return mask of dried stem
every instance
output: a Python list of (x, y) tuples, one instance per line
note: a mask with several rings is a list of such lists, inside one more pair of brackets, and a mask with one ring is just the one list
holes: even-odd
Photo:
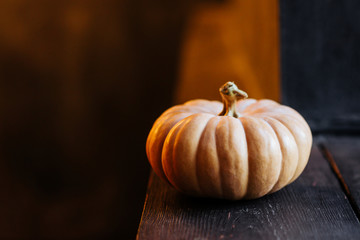
[(224, 107), (222, 111), (219, 115), (220, 116), (231, 116), (237, 118), (239, 117), (239, 115), (236, 111), (236, 102), (239, 100), (245, 99), (248, 97), (247, 93), (241, 90), (239, 90), (237, 86), (232, 82), (228, 82), (222, 86), (219, 90), (222, 97)]

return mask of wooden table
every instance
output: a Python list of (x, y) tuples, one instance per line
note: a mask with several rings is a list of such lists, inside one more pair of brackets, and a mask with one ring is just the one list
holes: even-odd
[(136, 239), (276, 239), (360, 239), (360, 136), (322, 136), (315, 137), (309, 163), (300, 177), (294, 182), (280, 191), (256, 200), (238, 201), (230, 201), (188, 197), (179, 193), (161, 180), (152, 172), (150, 176), (143, 212)]

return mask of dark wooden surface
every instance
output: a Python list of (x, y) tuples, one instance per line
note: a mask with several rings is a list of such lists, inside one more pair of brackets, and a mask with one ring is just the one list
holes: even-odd
[(283, 103), (291, 106), (300, 111), (309, 123), (313, 131), (317, 132), (360, 131), (360, 95), (358, 94), (360, 87), (360, 16), (359, 12), (360, 6), (360, 1), (356, 0), (338, 1), (314, 1), (292, 0), (280, 0), (280, 17), (281, 81), (282, 89), (281, 96)]
[[(240, 201), (229, 201), (198, 198), (189, 197), (179, 193), (160, 180), (154, 173), (151, 174), (147, 191), (144, 209), (137, 236), (138, 239), (358, 239), (360, 235), (360, 224), (355, 212), (328, 160), (323, 157), (316, 143), (313, 147), (309, 162), (305, 170), (298, 180), (281, 190), (275, 193), (256, 200)], [(360, 148), (355, 147), (360, 144), (360, 138), (342, 139), (338, 142), (335, 137), (327, 139), (321, 138), (321, 142), (332, 152), (340, 165), (350, 183), (351, 188), (354, 193), (359, 193), (359, 180), (357, 176), (359, 164)], [(335, 153), (339, 148), (343, 149), (339, 153)], [(348, 154), (348, 149), (353, 152)], [(351, 144), (354, 140), (357, 144)]]
[(360, 137), (338, 136), (336, 137), (324, 137), (323, 143), (329, 151), (339, 169), (341, 175), (351, 196), (354, 200), (356, 205), (356, 210), (358, 215), (360, 218), (360, 210), (359, 212), (360, 204)]

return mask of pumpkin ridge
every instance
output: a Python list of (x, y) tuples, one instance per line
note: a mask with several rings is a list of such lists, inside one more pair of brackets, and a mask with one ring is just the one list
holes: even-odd
[[(218, 176), (220, 188), (219, 187), (220, 191), (220, 196), (224, 197), (223, 187), (221, 186), (223, 186), (221, 174), (222, 170), (221, 169), (221, 164), (219, 160), (219, 167)], [(217, 134), (216, 135), (218, 127), (218, 126), (221, 120), (221, 118), (220, 118), (215, 127), (215, 147), (217, 159), (220, 159), (218, 148)]]
[[(205, 113), (214, 114), (208, 109), (203, 107), (203, 106), (195, 104), (193, 105), (188, 104), (188, 106), (185, 102), (185, 104), (180, 104), (170, 108), (160, 115), (162, 116), (158, 117), (161, 118), (166, 116), (169, 114), (189, 113), (194, 114), (201, 113)], [(190, 100), (189, 102), (191, 102)]]
[(253, 105), (258, 103), (258, 100), (254, 99), (256, 101), (252, 103), (245, 107), (242, 111), (242, 113), (246, 113), (245, 112), (249, 110), (247, 109), (253, 106)]
[(247, 140), (247, 135), (243, 124), (241, 120), (242, 117), (238, 118), (237, 119), (243, 130), (244, 135), (245, 139), (244, 143), (242, 143), (246, 145), (247, 157), (246, 161), (245, 161), (247, 164), (247, 175), (246, 182), (247, 180), (245, 187), (243, 188), (245, 188), (242, 196), (241, 197), (242, 199), (245, 195), (246, 196), (248, 190), (249, 174), (250, 170), (249, 172), (249, 150)]
[(176, 105), (168, 109), (164, 112), (161, 114), (159, 118), (161, 118), (167, 115), (168, 114), (182, 112), (183, 105)]
[(192, 100), (187, 102), (180, 106), (187, 107), (196, 108), (200, 111), (193, 113), (205, 113), (214, 114), (214, 113), (211, 109), (207, 107), (207, 105), (204, 106), (204, 103), (211, 104), (212, 104), (212, 102), (208, 100), (204, 100), (199, 99), (195, 100)]
[[(261, 109), (266, 107), (280, 105), (274, 101), (266, 99), (261, 99), (263, 100), (255, 100), (257, 101), (253, 103), (248, 106), (244, 109), (244, 112), (247, 112), (247, 114), (251, 115), (252, 112), (255, 112)], [(271, 102), (271, 105), (270, 104)]]
[[(202, 181), (200, 181), (200, 175), (199, 170), (201, 169), (200, 164), (199, 156), (201, 152), (199, 149), (202, 145), (202, 141), (204, 141), (204, 136), (206, 132), (207, 128), (212, 120), (218, 117), (216, 116), (209, 118), (200, 136), (199, 141), (197, 148), (196, 155), (196, 172), (197, 180), (199, 188), (202, 193), (207, 192), (208, 192), (208, 189), (203, 189), (204, 187), (202, 183)], [(215, 128), (217, 125), (220, 121), (220, 118), (217, 122)], [(216, 145), (216, 137), (214, 137), (215, 143), (215, 147)], [(218, 154), (216, 146), (215, 148), (216, 154)], [(221, 186), (220, 189), (221, 191)]]
[[(153, 125), (153, 126), (150, 131), (149, 136), (146, 143), (146, 152), (148, 157), (150, 161), (151, 166), (153, 166), (153, 162), (157, 161), (154, 159), (153, 154), (150, 150), (154, 144), (154, 142), (158, 139), (150, 137), (155, 134), (162, 126), (166, 119), (167, 118), (159, 118)], [(164, 146), (161, 146), (161, 150), (163, 147)]]
[[(231, 197), (227, 196), (226, 197), (226, 192), (227, 188), (226, 181), (222, 173), (224, 172), (224, 164), (223, 162), (224, 160), (220, 154), (219, 148), (221, 150), (223, 146), (220, 144), (217, 138), (220, 134), (221, 130), (223, 126), (219, 126), (220, 124), (224, 124), (225, 122), (226, 126), (227, 132), (229, 132), (231, 128), (229, 127), (229, 123), (230, 119), (239, 119), (229, 116), (218, 116), (221, 118), (217, 125), (216, 126), (215, 132), (216, 138), (216, 151), (219, 163), (219, 177), (221, 189), (221, 194), (222, 198), (227, 199), (234, 199), (234, 194), (236, 193), (230, 192)], [(224, 145), (228, 145), (231, 144), (229, 138), (227, 138), (227, 143)]]
[[(298, 139), (291, 128), (288, 127), (287, 124), (285, 124), (284, 120), (275, 116), (274, 118), (282, 123), (290, 132), (293, 136), (295, 140), (297, 149), (298, 149), (298, 160), (297, 167), (294, 173), (294, 176), (290, 179), (289, 184), (294, 181), (298, 177), (297, 174), (299, 172), (299, 168), (301, 165), (300, 161), (301, 162), (302, 161), (301, 156), (301, 149), (299, 149), (300, 144)], [(294, 116), (292, 116), (289, 114), (285, 114), (286, 116), (291, 118), (292, 120), (292, 124), (298, 124), (301, 126), (303, 126), (301, 119), (300, 120)], [(301, 172), (304, 170), (300, 171)]]
[[(268, 116), (264, 116), (264, 118), (263, 119), (268, 122), (269, 118), (270, 119), (276, 122), (280, 125), (287, 129), (295, 144), (294, 145), (296, 149), (297, 154), (299, 151), (296, 141), (295, 137), (288, 127), (282, 123), (282, 122), (275, 118)], [(282, 150), (281, 149), (282, 157), (282, 162), (281, 169), (278, 181), (277, 181), (269, 193), (274, 192), (274, 188), (279, 186), (277, 186), (281, 178), (284, 168), (285, 165), (284, 158)], [(291, 179), (293, 179), (294, 176), (296, 172), (296, 169), (298, 165), (299, 157), (299, 153), (296, 160), (296, 167), (290, 178), (288, 179), (286, 184), (285, 185), (285, 186), (290, 183)], [(282, 147), (282, 144), (280, 140), (279, 139), (279, 134), (276, 130), (275, 132), (278, 138), (279, 144), (280, 142), (280, 147)], [(292, 161), (294, 161), (294, 158), (292, 158)], [(280, 189), (275, 190), (276, 191)], [(270, 122), (269, 124), (271, 125)], [(281, 189), (283, 186), (280, 188)]]
[[(178, 135), (178, 132), (184, 127), (185, 121), (183, 121), (187, 118), (184, 118), (174, 125), (168, 133), (163, 144), (162, 152), (161, 157), (162, 165), (162, 169), (164, 173), (169, 184), (173, 186), (177, 190), (181, 191), (181, 190), (175, 183), (174, 178), (176, 179), (174, 168), (174, 163), (173, 159), (175, 154), (174, 149), (175, 149), (174, 144), (170, 144), (171, 140), (172, 141), (173, 135), (175, 135), (175, 139), (173, 141), (176, 142), (176, 139)], [(168, 151), (170, 151), (170, 153), (171, 159), (169, 160), (166, 156)]]
[(238, 112), (242, 114), (247, 107), (257, 102), (257, 100), (252, 98), (248, 98), (246, 99), (240, 100), (236, 102), (236, 108)]
[[(198, 140), (200, 138), (203, 131), (208, 122), (212, 117), (212, 115), (207, 113), (198, 113), (190, 116), (184, 119), (183, 125), (176, 134), (172, 155), (172, 158), (175, 178), (181, 182), (181, 188), (184, 192), (199, 195), (200, 188), (196, 172), (196, 156), (198, 148), (199, 141)], [(187, 145), (188, 139), (189, 137), (198, 141), (194, 141), (197, 145), (190, 148), (192, 154), (188, 155), (188, 159), (183, 159), (178, 157), (179, 149), (181, 150), (185, 145), (185, 149), (186, 148), (191, 145)], [(186, 162), (186, 161), (192, 165), (193, 169), (190, 168), (191, 172), (184, 174), (183, 170), (180, 166), (182, 166), (181, 162)], [(189, 128), (193, 127), (195, 124), (197, 127), (202, 126), (202, 129), (196, 131), (196, 135), (192, 132), (190, 137), (189, 135)], [(192, 188), (183, 187), (186, 185), (190, 186), (191, 185), (183, 183), (189, 180), (190, 180)], [(207, 118), (207, 122), (203, 122), (205, 116)], [(183, 174), (186, 176), (181, 175)]]
[[(290, 179), (288, 184), (292, 182), (295, 176), (296, 172), (296, 170), (299, 164), (300, 156), (299, 152), (300, 150), (298, 146), (298, 144), (296, 138), (294, 134), (288, 126), (283, 123), (283, 122), (278, 119), (273, 117), (268, 117), (271, 118), (283, 125), (290, 133), (293, 138), (295, 142), (295, 146), (297, 150), (298, 154), (297, 162), (296, 166), (297, 166), (293, 174), (293, 175)], [(293, 117), (292, 115), (291, 117)]]
[(246, 142), (246, 147), (248, 155), (247, 159), (248, 167), (248, 173), (246, 186), (246, 190), (244, 195), (243, 198), (247, 198), (249, 188), (250, 180), (252, 176), (252, 174), (250, 170), (251, 168), (251, 161), (249, 161), (250, 156), (249, 145), (248, 143), (249, 139), (248, 135), (244, 126), (244, 123), (241, 121), (244, 120), (248, 117), (246, 116), (244, 117), (237, 118), (240, 120), (240, 121), (244, 129), (245, 138)]
[[(231, 143), (229, 137), (231, 135), (230, 131), (231, 133), (231, 128), (229, 122), (232, 120), (226, 120), (224, 119), (226, 123), (226, 127), (227, 131), (226, 132), (228, 133), (227, 136), (228, 134), (227, 143), (225, 144), (230, 145)], [(225, 189), (225, 192), (222, 193), (224, 193), (224, 197), (230, 198), (234, 197), (234, 192), (230, 192), (230, 196), (225, 196), (226, 189), (225, 186), (226, 188), (226, 181), (224, 184), (224, 181), (222, 181), (223, 185), (222, 186), (224, 191)], [(224, 175), (221, 175), (221, 179), (223, 176)], [(224, 180), (226, 180), (225, 178)]]
[[(282, 112), (276, 112), (276, 110), (272, 110), (272, 111), (263, 112), (255, 113), (251, 116), (258, 117), (270, 117), (276, 120), (277, 120), (285, 126), (287, 126), (286, 124), (282, 123), (283, 122), (279, 120), (283, 117), (285, 117), (290, 118), (295, 121), (301, 126), (305, 128), (309, 128), (307, 124), (305, 119), (297, 112), (296, 111)], [(281, 108), (286, 109), (282, 107), (287, 107), (285, 106), (279, 106), (279, 108)]]
[[(166, 138), (169, 133), (174, 126), (180, 121), (181, 121), (190, 115), (190, 113), (170, 113), (164, 116), (156, 121), (153, 126), (150, 132), (148, 137), (146, 146), (147, 154), (149, 161), (155, 172), (160, 177), (168, 181), (166, 176), (163, 170), (162, 161), (162, 152)], [(165, 123), (176, 116), (180, 115), (180, 114), (188, 116), (181, 117), (177, 120), (172, 122), (172, 126), (164, 124)], [(162, 141), (160, 137), (155, 138), (151, 137), (154, 135), (158, 135), (163, 136)], [(157, 133), (159, 132), (167, 132), (163, 135)], [(153, 151), (150, 150), (155, 148), (155, 150)]]
[[(269, 116), (271, 113), (271, 117), (275, 118), (276, 119), (273, 115), (277, 117), (278, 117), (281, 115), (286, 115), (286, 116), (294, 119), (304, 127), (308, 128), (308, 124), (307, 124), (305, 119), (295, 110), (287, 106), (278, 104), (280, 105), (277, 107), (268, 111), (267, 111), (256, 113), (254, 114), (265, 114)], [(281, 110), (283, 111), (278, 111)]]
[(279, 173), (277, 177), (277, 180), (276, 180), (271, 188), (266, 194), (270, 193), (280, 179), (280, 176), (283, 165), (283, 153), (281, 149), (281, 145), (278, 134), (274, 129), (271, 124), (270, 124), (263, 118), (258, 118), (261, 120), (270, 127), (271, 131), (272, 130), (276, 137), (276, 139), (278, 143), (280, 150), (281, 157), (280, 160), (281, 163)]
[(244, 129), (239, 119), (228, 116), (225, 117), (221, 116), (221, 120), (217, 126), (215, 132), (217, 143), (216, 142), (217, 151), (217, 155), (219, 163), (219, 178), (222, 189), (222, 198), (231, 199), (240, 199), (246, 194), (248, 177), (248, 152), (246, 143), (246, 138)]
[(224, 191), (224, 182), (222, 178), (222, 174), (221, 174), (223, 170), (222, 169), (221, 156), (220, 158), (219, 151), (219, 147), (218, 140), (216, 136), (218, 135), (220, 121), (227, 117), (225, 116), (219, 116), (221, 117), (219, 121), (216, 125), (215, 130), (215, 144), (217, 156), (219, 163), (219, 170), (218, 175), (219, 173), (219, 179), (221, 194), (219, 194), (223, 197), (221, 198), (225, 198)]
[[(274, 153), (272, 147), (275, 147), (268, 144), (274, 144), (272, 140), (267, 140), (261, 143), (266, 145), (260, 148), (255, 144), (260, 138), (265, 140), (268, 136), (272, 136), (273, 138), (277, 138), (277, 137), (272, 127), (267, 124), (264, 120), (258, 117), (250, 116), (245, 116), (242, 118), (245, 131), (247, 133), (246, 138), (248, 148), (249, 156), (248, 160), (249, 164), (249, 174), (248, 189), (247, 193), (244, 198), (249, 199), (258, 198), (265, 195), (269, 193), (275, 183), (276, 183), (278, 176), (272, 177), (271, 174), (274, 171), (278, 171), (277, 175), (281, 174), (279, 169), (273, 166), (277, 163), (278, 159), (275, 154), (280, 153), (282, 155), (279, 142), (275, 145), (279, 148)], [(263, 181), (269, 184), (265, 187), (264, 186), (259, 189), (256, 188), (262, 185)], [(262, 131), (263, 126), (267, 126), (265, 132)], [(250, 188), (255, 186), (255, 192)], [(260, 165), (260, 169), (254, 167)], [(262, 166), (266, 162), (266, 167)], [(262, 153), (266, 150), (267, 154)], [(262, 175), (261, 173), (265, 173), (267, 175)], [(267, 157), (271, 156), (271, 158)]]
[[(179, 129), (176, 133), (176, 134), (173, 147), (172, 150), (172, 164), (169, 165), (171, 166), (176, 180), (175, 182), (176, 182), (180, 181), (177, 179), (181, 178), (180, 179), (182, 178), (177, 175), (179, 174), (175, 172), (177, 158), (176, 157), (176, 152), (177, 144), (181, 135), (178, 133), (181, 133), (184, 128), (185, 128), (187, 123), (190, 122), (191, 118), (195, 115), (190, 115), (189, 117), (182, 120), (182, 126), (179, 125)], [(178, 188), (180, 191), (184, 191), (184, 189), (178, 187)]]
[[(260, 113), (266, 113), (271, 112), (271, 109), (275, 107), (276, 108), (277, 108), (281, 105), (274, 101), (266, 99), (262, 100), (258, 100), (255, 104), (257, 104), (260, 106), (253, 106), (254, 104), (251, 105), (247, 108), (246, 108), (244, 112), (246, 112), (247, 115), (254, 115)], [(248, 109), (252, 107), (253, 109)], [(269, 110), (270, 108), (270, 112)]]
[[(178, 110), (177, 113), (189, 113), (193, 114), (202, 113), (207, 113), (204, 108), (203, 108), (199, 106), (182, 105), (182, 109)], [(190, 108), (192, 109), (187, 109)]]

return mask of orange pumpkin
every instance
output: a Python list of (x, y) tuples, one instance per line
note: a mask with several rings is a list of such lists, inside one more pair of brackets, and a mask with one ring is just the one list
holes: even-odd
[(199, 100), (194, 100), (173, 107), (164, 112), (155, 122), (149, 134), (146, 145), (148, 159), (156, 174), (180, 191), (190, 195), (229, 199), (254, 199), (276, 191), (294, 181), (302, 172), (307, 164), (312, 144), (312, 136), (309, 126), (300, 114), (293, 109), (271, 100), (263, 100), (247, 99), (247, 94), (237, 88), (234, 83), (228, 82), (219, 89), (223, 99), (223, 104), (217, 101)]

